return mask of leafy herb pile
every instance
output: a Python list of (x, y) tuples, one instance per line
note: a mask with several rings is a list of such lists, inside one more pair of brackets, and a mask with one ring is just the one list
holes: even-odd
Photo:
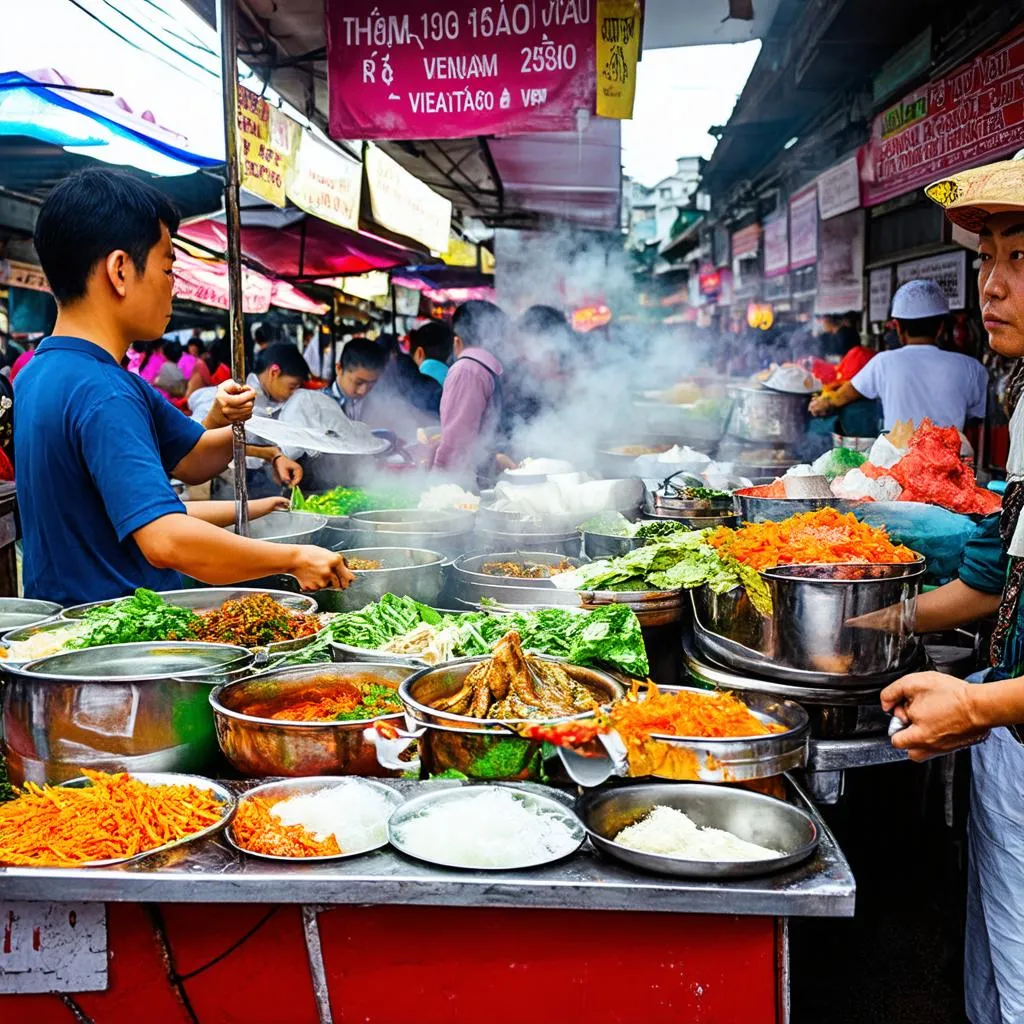
[[(461, 615), (444, 615), (412, 599), (389, 594), (358, 611), (338, 614), (330, 623), (329, 630), (336, 641), (360, 648), (378, 649), (424, 624), (440, 629), (455, 628), (453, 655), (460, 657), (487, 655), (510, 630), (518, 630), (524, 648), (548, 655), (564, 657), (573, 664), (606, 667), (639, 678), (647, 677), (649, 666), (640, 625), (632, 610), (624, 606), (607, 606), (588, 613), (562, 608), (552, 608), (501, 616), (472, 611)], [(298, 656), (314, 658), (313, 648), (308, 648)]]
[(708, 531), (693, 531), (679, 534), (671, 538), (651, 543), (619, 557), (587, 563), (572, 571), (553, 578), (552, 582), (560, 589), (591, 590), (657, 590), (690, 589), (706, 583), (715, 593), (723, 593), (738, 585), (745, 588), (755, 607), (765, 615), (771, 612), (770, 591), (758, 572), (730, 557), (724, 556), (708, 543)]
[(294, 510), (334, 516), (347, 516), (358, 512), (385, 509), (410, 508), (415, 506), (417, 500), (405, 492), (372, 492), (354, 488), (338, 487), (324, 493), (304, 496), (299, 488), (295, 487), (292, 492), (291, 507)]
[(134, 595), (111, 604), (94, 608), (85, 613), (83, 620), (88, 630), (83, 636), (68, 642), (67, 649), (79, 649), (111, 644), (159, 641), (171, 639), (192, 639), (201, 622), (201, 618), (191, 610), (170, 605), (154, 591), (139, 588)]
[(340, 712), (333, 717), (335, 721), (354, 721), (376, 717), (394, 713), (402, 710), (403, 705), (395, 689), (386, 685), (376, 684), (368, 684), (363, 689), (363, 696), (360, 702), (348, 711)]
[(729, 492), (710, 488), (700, 487), (687, 487), (680, 490), (675, 496), (687, 500), (700, 500), (705, 501), (730, 499), (731, 495)]
[(626, 538), (636, 538), (647, 540), (660, 538), (689, 531), (687, 527), (682, 523), (669, 519), (630, 521), (618, 512), (601, 513), (580, 525), (582, 530), (589, 533)]

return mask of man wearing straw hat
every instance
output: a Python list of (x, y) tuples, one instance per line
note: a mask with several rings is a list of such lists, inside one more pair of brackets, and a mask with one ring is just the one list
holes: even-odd
[(998, 612), (990, 653), (991, 668), (966, 682), (934, 672), (911, 674), (887, 687), (881, 695), (883, 708), (892, 711), (905, 726), (892, 740), (916, 761), (973, 744), (965, 978), (966, 1012), (972, 1024), (1022, 1024), (1024, 1018), (1024, 727), (1024, 507), (1024, 320), (1024, 160), (1010, 160), (967, 171), (931, 185), (925, 192), (944, 207), (951, 222), (977, 236), (981, 312), (992, 349), (1018, 361), (1010, 380), (1008, 397), (1012, 410), (1007, 488), (1002, 514), (985, 520), (965, 550), (959, 579), (919, 599), (917, 628), (921, 631), (962, 625)]

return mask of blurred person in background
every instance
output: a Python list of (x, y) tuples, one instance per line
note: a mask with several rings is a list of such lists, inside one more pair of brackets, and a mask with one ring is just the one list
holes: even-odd
[[(409, 333), (409, 352), (420, 373), (434, 380), (440, 387), (444, 385), (453, 351), (453, 333), (451, 327), (442, 321), (432, 320)], [(438, 392), (438, 407), (440, 399)]]
[(10, 369), (9, 378), (12, 382), (16, 379), (17, 375), (22, 371), (35, 354), (37, 343), (34, 339), (25, 342), (25, 348), (15, 359)]
[(334, 401), (350, 420), (361, 421), (364, 403), (379, 381), (388, 363), (388, 353), (384, 347), (367, 338), (357, 337), (348, 342), (344, 347), (337, 363), (335, 377), (331, 385), (320, 392)]
[(497, 468), (495, 457), (509, 439), (502, 437), (503, 411), (502, 375), (505, 371), (499, 354), (507, 351), (512, 330), (508, 316), (495, 304), (481, 300), (471, 300), (457, 307), (452, 320), (454, 361), (445, 380), (440, 407), (441, 437), (433, 459), (433, 468), (470, 481), (478, 478), (487, 481), (495, 476)]

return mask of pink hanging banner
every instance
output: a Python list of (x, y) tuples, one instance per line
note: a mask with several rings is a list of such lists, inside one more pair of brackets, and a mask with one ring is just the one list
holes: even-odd
[(596, 0), (533, 0), (519, 3), (451, 2), (446, 10), (434, 0), (326, 0), (330, 135), (337, 139), (430, 139), (576, 130), (578, 110), (594, 111), (596, 84)]

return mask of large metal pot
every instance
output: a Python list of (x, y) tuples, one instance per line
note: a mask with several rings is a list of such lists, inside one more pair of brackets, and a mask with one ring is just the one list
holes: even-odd
[(388, 777), (400, 774), (380, 767), (374, 744), (363, 735), (373, 721), (402, 722), (401, 712), (375, 719), (334, 722), (290, 722), (263, 717), (290, 699), (311, 695), (344, 681), (372, 680), (397, 687), (415, 672), (414, 668), (376, 662), (310, 665), (281, 671), (276, 670), (220, 686), (209, 695), (218, 742), (226, 758), (239, 772), (251, 776), (307, 776), (339, 774)]
[(809, 395), (794, 395), (765, 389), (755, 385), (736, 385), (729, 388), (729, 395), (732, 400), (732, 408), (727, 427), (727, 433), (742, 440), (779, 444), (791, 444), (801, 441), (806, 434), (809, 417)]
[[(431, 775), (453, 768), (472, 778), (494, 780), (534, 780), (539, 778), (542, 764), (541, 743), (513, 735), (501, 721), (472, 718), (435, 710), (434, 703), (457, 692), (468, 674), (489, 658), (467, 658), (426, 669), (407, 678), (399, 688), (410, 729), (424, 730), (420, 740), (420, 756), (424, 770)], [(555, 659), (539, 658), (544, 661), (555, 661), (576, 680), (588, 687), (603, 706), (625, 696), (625, 687), (611, 675), (596, 669), (572, 665)], [(560, 722), (590, 717), (586, 714), (550, 720)], [(522, 724), (524, 720), (504, 720), (510, 726)]]
[[(220, 608), (226, 601), (239, 600), (257, 594), (265, 594), (290, 611), (303, 614), (316, 614), (318, 610), (317, 601), (311, 596), (270, 589), (234, 587), (218, 588), (197, 587), (190, 589), (160, 592), (159, 596), (169, 604), (199, 613)], [(271, 655), (299, 650), (311, 644), (321, 634), (312, 634), (297, 639), (277, 642), (260, 649)], [(109, 606), (123, 599), (119, 598), (68, 607), (61, 614), (62, 618), (73, 620), (81, 619), (93, 608)]]
[(735, 492), (734, 496), (739, 506), (740, 518), (743, 522), (757, 523), (769, 521), (778, 522), (797, 514), (829, 508), (834, 508), (842, 512), (847, 512), (865, 504), (860, 501), (836, 498), (769, 498), (751, 494), (752, 488), (743, 488)]
[[(281, 510), (272, 512), (267, 515), (251, 521), (249, 525), (250, 538), (284, 544), (293, 544), (300, 545), (313, 543), (328, 523), (328, 517), (319, 515)], [(229, 530), (234, 533), (233, 525)]]
[(447, 558), (454, 558), (467, 550), (475, 521), (474, 513), (462, 510), (439, 511), (414, 509), (400, 509), (360, 512), (350, 516), (344, 531), (337, 531), (336, 535), (339, 541), (338, 550), (348, 550), (365, 547), (393, 547), (423, 549), (438, 552)]
[(3, 752), (14, 784), (60, 782), (80, 776), (84, 768), (109, 771), (205, 772), (215, 767), (219, 759), (209, 695), (214, 686), (248, 673), (255, 657), (248, 649), (226, 645), (170, 642), (115, 645), (67, 652), (17, 666), (8, 666), (3, 703)]
[[(925, 570), (923, 561), (894, 565), (794, 565), (765, 570), (762, 574), (771, 592), (773, 605), (770, 617), (758, 613), (741, 587), (716, 595), (705, 585), (692, 590), (695, 635), (700, 648), (731, 668), (797, 684), (838, 688), (865, 687), (865, 680), (892, 673), (910, 662), (917, 651), (913, 634), (917, 596)], [(884, 612), (872, 622), (857, 622), (861, 617)]]
[(60, 613), (62, 606), (53, 602), (12, 597), (1, 597), (0, 602), (0, 632), (36, 624)]
[(382, 563), (380, 569), (353, 569), (356, 578), (346, 590), (332, 589), (319, 591), (315, 596), (319, 609), (325, 612), (344, 612), (356, 610), (378, 600), (388, 593), (401, 597), (409, 597), (428, 605), (436, 605), (444, 584), (444, 560), (442, 554), (430, 550), (396, 547), (347, 549), (344, 553), (347, 559), (363, 559)]

